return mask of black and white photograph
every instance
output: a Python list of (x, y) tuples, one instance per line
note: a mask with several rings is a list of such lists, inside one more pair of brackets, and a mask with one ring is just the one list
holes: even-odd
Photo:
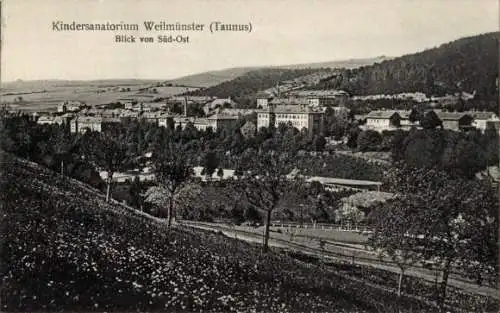
[(359, 313), (490, 313), (500, 312), (499, 271), (499, 139), (500, 133), (499, 90), (500, 4), (498, 0), (121, 0), (0, 0), (1, 16), (0, 117), (0, 312)]

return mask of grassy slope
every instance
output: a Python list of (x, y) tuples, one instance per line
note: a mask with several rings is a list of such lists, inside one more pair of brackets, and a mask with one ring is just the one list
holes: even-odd
[(181, 77), (173, 80), (168, 80), (169, 83), (177, 84), (181, 85), (201, 87), (209, 87), (214, 86), (219, 84), (236, 78), (247, 73), (248, 72), (258, 68), (248, 67), (239, 67), (237, 68), (232, 68), (221, 70), (204, 72)]
[[(1, 215), (2, 261), (0, 265), (2, 311), (78, 310), (95, 311), (113, 310), (124, 311), (132, 310), (225, 311), (299, 312), (308, 311), (348, 312), (372, 312), (381, 302), (390, 305), (393, 301), (390, 295), (358, 283), (345, 281), (334, 273), (327, 273), (316, 267), (305, 267), (282, 253), (260, 254), (259, 247), (229, 239), (220, 235), (177, 229), (167, 233), (164, 224), (125, 207), (115, 204), (109, 205), (104, 203), (102, 195), (77, 182), (61, 178), (58, 174), (1, 153), (2, 166), (1, 185)], [(405, 305), (414, 307), (420, 305), (407, 301)]]

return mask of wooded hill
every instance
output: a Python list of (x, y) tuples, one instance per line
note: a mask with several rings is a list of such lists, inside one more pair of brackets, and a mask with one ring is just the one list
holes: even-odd
[(498, 98), (498, 92), (496, 86), (496, 80), (498, 76), (498, 44), (499, 32), (493, 32), (459, 39), (422, 52), (406, 55), (369, 66), (352, 69), (345, 69), (338, 76), (321, 82), (310, 89), (343, 89), (355, 95), (384, 94), (390, 94), (406, 92), (423, 92), (429, 95), (440, 95), (451, 94), (461, 91), (472, 93), (476, 90), (476, 98), (482, 100), (493, 100)]
[(255, 101), (254, 97), (257, 92), (275, 86), (280, 80), (281, 82), (294, 79), (299, 77), (326, 70), (325, 68), (305, 69), (289, 69), (267, 68), (265, 69), (260, 69), (248, 72), (234, 79), (209, 88), (189, 92), (188, 95), (197, 96), (206, 95), (211, 96), (215, 96), (219, 98), (225, 98), (230, 97), (243, 106), (247, 107), (254, 103)]

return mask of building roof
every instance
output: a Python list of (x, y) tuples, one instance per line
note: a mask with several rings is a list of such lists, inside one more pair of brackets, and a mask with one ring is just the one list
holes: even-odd
[(173, 117), (174, 122), (177, 123), (186, 123), (190, 122), (194, 124), (208, 124), (208, 120), (207, 118), (189, 117)]
[(40, 122), (51, 122), (55, 120), (55, 118), (51, 116), (40, 116), (37, 121)]
[(381, 182), (373, 181), (358, 180), (346, 179), (337, 178), (325, 177), (313, 176), (306, 179), (310, 182), (315, 181), (317, 181), (323, 184), (333, 184), (337, 185), (354, 186), (379, 186), (383, 184)]
[(96, 116), (80, 116), (75, 119), (79, 122), (92, 123), (117, 123), (121, 122), (120, 118), (112, 118)]
[(238, 118), (238, 116), (233, 115), (229, 115), (217, 113), (208, 117), (209, 120), (237, 120)]
[(271, 99), (271, 104), (276, 105), (307, 105), (309, 104), (306, 98), (303, 98), (294, 97), (290, 98), (276, 98), (272, 100)]
[(249, 115), (255, 112), (257, 110), (255, 109), (244, 109), (226, 108), (219, 108), (217, 111), (217, 113), (225, 115), (231, 115), (235, 116), (244, 115)]
[(401, 116), (398, 111), (394, 110), (378, 110), (376, 111), (372, 111), (366, 115), (366, 118), (377, 119), (388, 119), (392, 117), (396, 113)]
[(189, 103), (189, 101), (194, 102), (206, 102), (210, 101), (215, 97), (209, 96), (172, 96), (167, 99), (167, 102), (184, 102), (186, 99), (187, 98)]
[(366, 114), (355, 114), (354, 117), (355, 120), (362, 120), (366, 119)]
[(499, 117), (493, 112), (475, 111), (453, 112), (446, 112), (438, 109), (434, 109), (436, 110), (433, 110), (441, 120), (457, 120), (465, 116), (469, 116), (477, 120), (484, 120), (495, 119)]
[(484, 120), (495, 119), (499, 117), (494, 113), (492, 112), (487, 112), (476, 111), (472, 112), (466, 112), (470, 115), (475, 119), (478, 120)]
[(266, 92), (261, 92), (263, 91), (256, 93), (256, 99), (272, 99), (273, 97), (274, 96)]
[(123, 110), (120, 115), (120, 117), (124, 117), (137, 118), (139, 116), (139, 112), (131, 111), (127, 110)]
[(265, 112), (267, 113), (272, 112), (280, 114), (324, 114), (325, 110), (326, 109), (321, 107), (319, 108), (313, 108), (309, 106), (301, 105), (276, 105), (278, 106), (273, 106), (262, 110), (258, 110), (258, 112)]
[(435, 112), (439, 118), (439, 119), (444, 120), (459, 120), (465, 116), (468, 116), (473, 117), (467, 112), (448, 112), (438, 111), (436, 110)]
[(292, 91), (287, 94), (298, 96), (312, 98), (333, 98), (341, 96), (349, 96), (349, 95), (346, 91), (342, 90), (301, 90), (297, 91)]
[(364, 192), (360, 192), (347, 197), (342, 198), (341, 201), (342, 203), (349, 204), (360, 207), (368, 207), (376, 203), (380, 202), (384, 202), (390, 199), (394, 198), (395, 195), (391, 193), (375, 191), (366, 191)]
[(158, 112), (158, 111), (156, 112), (143, 112), (141, 116), (142, 118), (151, 119), (161, 118), (164, 113), (162, 112)]

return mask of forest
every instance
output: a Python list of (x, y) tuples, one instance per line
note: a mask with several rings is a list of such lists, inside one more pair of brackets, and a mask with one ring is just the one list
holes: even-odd
[(470, 93), (476, 92), (476, 99), (483, 100), (496, 100), (498, 96), (497, 80), (498, 76), (498, 39), (499, 33), (495, 32), (460, 39), (422, 52), (406, 55), (369, 66), (343, 70), (339, 75), (315, 85), (310, 89), (343, 89), (354, 95), (387, 94), (393, 94), (405, 92), (422, 92), (428, 95), (442, 96), (462, 91)]
[(326, 69), (281, 69), (265, 68), (267, 69), (262, 69), (251, 71), (230, 81), (224, 82), (215, 86), (186, 93), (187, 95), (196, 96), (215, 96), (219, 98), (226, 98), (230, 97), (242, 107), (250, 107), (255, 106), (255, 94), (259, 91), (275, 86), (280, 81), (282, 82), (288, 80), (318, 72), (324, 71)]

